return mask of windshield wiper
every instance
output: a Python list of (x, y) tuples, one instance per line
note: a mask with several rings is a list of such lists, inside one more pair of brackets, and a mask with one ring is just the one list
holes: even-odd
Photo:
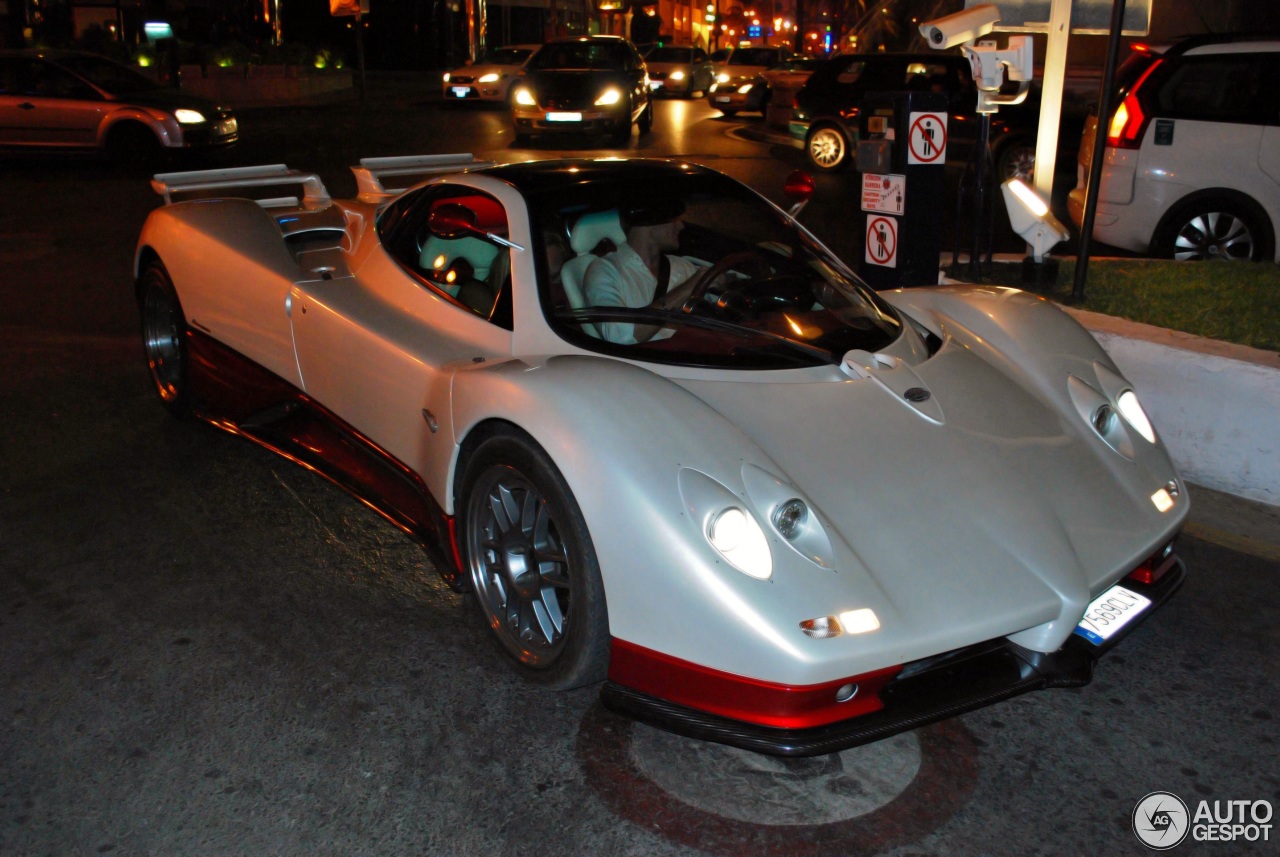
[(602, 321), (668, 321), (736, 334), (768, 339), (773, 344), (778, 344), (831, 365), (839, 365), (843, 355), (778, 334), (719, 319), (688, 313), (681, 310), (661, 310), (650, 307), (637, 308), (613, 307), (587, 307), (578, 309), (563, 309), (553, 312), (557, 319), (588, 323)]

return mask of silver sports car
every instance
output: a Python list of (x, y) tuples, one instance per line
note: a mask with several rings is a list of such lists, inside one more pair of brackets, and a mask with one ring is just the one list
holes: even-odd
[[(359, 197), (333, 200), (319, 177), (280, 165), (156, 176), (165, 203), (147, 218), (135, 258), (145, 352), (160, 400), (177, 416), (193, 415), (301, 462), (363, 499), (427, 548), (448, 583), (473, 592), (483, 620), (522, 674), (553, 689), (598, 683), (607, 706), (672, 731), (769, 753), (807, 756), (854, 746), (1036, 689), (1087, 684), (1094, 664), (1174, 592), (1186, 574), (1172, 543), (1189, 509), (1187, 494), (1133, 387), (1088, 333), (1047, 300), (1001, 286), (940, 286), (875, 294), (787, 212), (726, 175), (684, 162), (649, 160), (564, 160), (491, 166), (457, 155), (364, 160), (355, 170)], [(694, 275), (638, 301), (604, 300), (600, 276), (641, 226), (656, 224), (670, 237), (667, 265)], [(423, 182), (390, 190), (388, 179), (413, 175)]]

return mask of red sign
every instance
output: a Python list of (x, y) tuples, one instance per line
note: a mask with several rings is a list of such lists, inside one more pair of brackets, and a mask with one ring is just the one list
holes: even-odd
[(865, 254), (867, 263), (888, 267), (896, 267), (897, 221), (890, 217), (868, 215)]
[(909, 147), (908, 164), (944, 164), (947, 139), (947, 113), (921, 113), (910, 114)]

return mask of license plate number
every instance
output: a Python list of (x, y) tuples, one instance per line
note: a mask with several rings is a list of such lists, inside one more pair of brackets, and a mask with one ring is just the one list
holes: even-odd
[(1123, 627), (1150, 607), (1152, 602), (1148, 599), (1121, 586), (1117, 585), (1106, 591), (1089, 605), (1074, 633), (1098, 645), (1111, 638)]
[(470, 90), (469, 87), (453, 87), (452, 91), (455, 97), (464, 98), (468, 95)]
[(551, 122), (577, 122), (582, 120), (582, 114), (579, 112), (548, 112), (546, 115), (546, 121)]
[(728, 96), (718, 96), (714, 99), (716, 103), (729, 103), (732, 99)]

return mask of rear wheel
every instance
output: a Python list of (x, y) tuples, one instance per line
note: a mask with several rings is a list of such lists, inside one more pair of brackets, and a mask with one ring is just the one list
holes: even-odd
[(595, 552), (584, 518), (562, 475), (539, 445), (521, 432), (509, 429), (483, 440), (466, 464), (460, 492), (461, 528), (471, 586), (483, 617), (500, 644), (529, 679), (561, 690), (601, 681), (607, 674), (611, 642), (603, 584)]
[(819, 170), (829, 172), (840, 170), (846, 167), (850, 159), (849, 143), (842, 131), (833, 125), (823, 125), (811, 129), (806, 140), (806, 152), (811, 164)]
[(1271, 261), (1275, 256), (1274, 231), (1264, 211), (1247, 197), (1210, 194), (1174, 207), (1157, 230), (1152, 242), (1152, 255), (1179, 260)]
[(176, 417), (185, 418), (190, 412), (188, 381), (187, 328), (182, 307), (167, 271), (158, 260), (146, 267), (139, 280), (138, 291), (144, 352), (154, 387), (163, 405)]

